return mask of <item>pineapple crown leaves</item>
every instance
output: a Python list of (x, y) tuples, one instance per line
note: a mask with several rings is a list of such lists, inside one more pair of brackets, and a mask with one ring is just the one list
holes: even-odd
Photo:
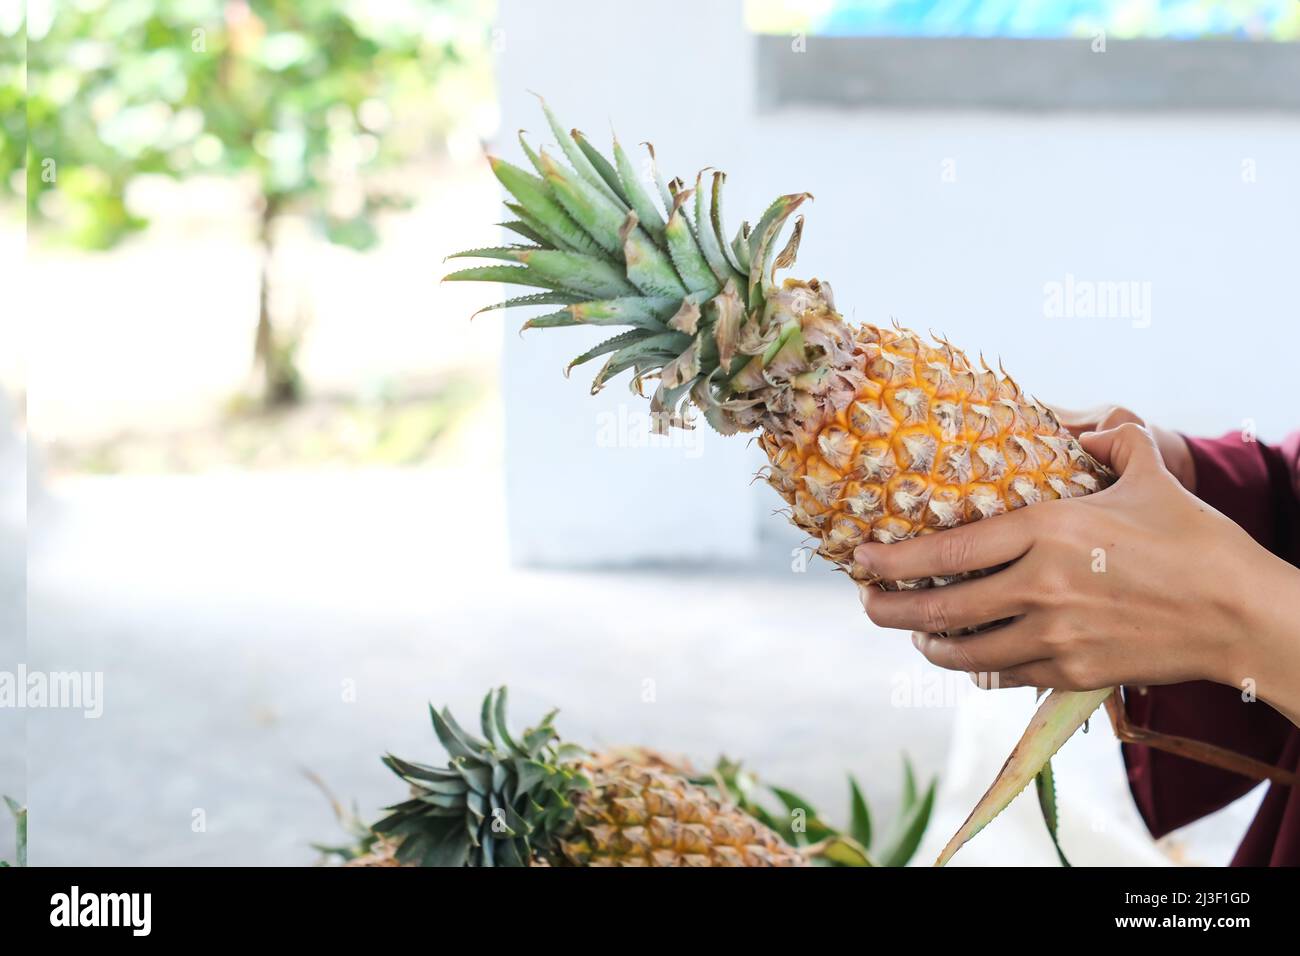
[(658, 169), (653, 148), (647, 143), (654, 196), (615, 137), (611, 159), (601, 154), (579, 130), (566, 130), (543, 100), (542, 111), (567, 164), (519, 139), (533, 172), (493, 156), (488, 158), (494, 173), (515, 201), (505, 203), (514, 218), (501, 224), (527, 242), (469, 250), (449, 257), (491, 259), (499, 263), (452, 271), (443, 281), (484, 281), (529, 286), (542, 291), (508, 299), (479, 311), (524, 306), (561, 306), (528, 320), (521, 330), (589, 325), (627, 327), (624, 331), (576, 357), (565, 371), (606, 356), (592, 386), (593, 394), (620, 372), (632, 371), (631, 388), (639, 395), (646, 380), (660, 380), (650, 400), (655, 430), (690, 426), (686, 406), (692, 402), (719, 431), (735, 432), (722, 414), (741, 386), (763, 381), (761, 373), (777, 355), (769, 346), (779, 335), (767, 305), (776, 270), (792, 266), (803, 231), (800, 217), (784, 247), (777, 242), (788, 219), (811, 194), (789, 194), (774, 200), (752, 228), (746, 221), (731, 239), (723, 222), (723, 172), (702, 170), (690, 188), (680, 179), (665, 181)]
[(450, 758), (446, 766), (436, 767), (385, 755), (382, 762), (412, 787), (412, 798), (389, 808), (390, 814), (374, 825), (373, 831), (398, 843), (398, 862), (424, 866), (527, 866), (534, 855), (553, 856), (561, 838), (571, 830), (577, 814), (570, 796), (591, 786), (578, 765), (587, 755), (586, 749), (561, 742), (553, 725), (555, 710), (516, 740), (506, 725), (507, 690), (503, 687), (487, 694), (481, 709), (482, 739), (463, 729), (446, 709), (440, 712), (430, 707), (434, 731)]

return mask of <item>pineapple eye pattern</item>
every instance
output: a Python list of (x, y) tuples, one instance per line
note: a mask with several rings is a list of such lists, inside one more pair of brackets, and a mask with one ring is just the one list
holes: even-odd
[[(578, 132), (568, 130), (542, 105), (562, 158), (519, 139), (530, 170), (492, 157), (492, 169), (511, 196), (507, 228), (524, 242), (457, 254), (493, 262), (446, 275), (445, 279), (531, 286), (531, 291), (487, 308), (544, 307), (555, 309), (525, 321), (525, 330), (612, 325), (615, 333), (571, 361), (570, 369), (602, 358), (593, 393), (626, 371), (634, 393), (650, 395), (651, 419), (657, 430), (694, 427), (698, 418), (723, 435), (754, 433), (770, 464), (760, 473), (785, 503), (791, 521), (810, 536), (820, 554), (863, 584), (898, 590), (943, 585), (962, 578), (883, 581), (853, 563), (853, 547), (865, 541), (893, 543), (1047, 500), (1095, 492), (1115, 480), (1109, 471), (1086, 454), (1050, 410), (1025, 394), (1000, 365), (996, 371), (933, 333), (926, 338), (906, 328), (851, 324), (838, 312), (828, 283), (775, 276), (795, 263), (804, 221), (798, 217), (782, 243), (788, 221), (811, 196), (805, 193), (783, 195), (733, 233), (724, 226), (722, 172), (671, 181), (661, 175), (651, 148), (648, 183), (616, 140), (608, 157)], [(602, 853), (599, 830), (589, 852)]]

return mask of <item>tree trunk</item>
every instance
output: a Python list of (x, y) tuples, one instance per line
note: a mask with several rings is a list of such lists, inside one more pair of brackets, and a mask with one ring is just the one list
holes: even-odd
[(272, 319), (270, 301), (271, 271), (274, 253), (274, 223), (280, 209), (280, 199), (275, 196), (265, 196), (259, 218), (258, 240), (261, 256), (259, 280), (259, 316), (255, 334), (253, 372), (261, 376), (261, 396), (263, 404), (268, 408), (295, 403), (301, 396), (301, 383), (294, 359), (295, 342), (279, 340)]

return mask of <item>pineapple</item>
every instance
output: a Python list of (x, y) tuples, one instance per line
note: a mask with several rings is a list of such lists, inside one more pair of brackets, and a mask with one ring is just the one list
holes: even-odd
[[(386, 756), (383, 762), (410, 786), (410, 798), (373, 826), (365, 824), (354, 806), (348, 810), (313, 773), (306, 775), (325, 795), (350, 839), (345, 845), (314, 845), (326, 858), (337, 857), (350, 867), (447, 866), (807, 866), (903, 866), (911, 859), (928, 825), (938, 781), (921, 790), (905, 757), (901, 812), (887, 833), (874, 843), (871, 816), (861, 787), (850, 774), (850, 825), (846, 833), (827, 823), (805, 799), (784, 788), (761, 783), (738, 763), (721, 757), (709, 774), (696, 774), (687, 763), (641, 747), (611, 748), (596, 752), (559, 740), (553, 725), (555, 710), (516, 740), (505, 725), (507, 694), (505, 687), (488, 692), (481, 709), (482, 740), (464, 731), (447, 710), (431, 711), (435, 732), (452, 760), (439, 768)], [(783, 811), (770, 809), (763, 797), (775, 797)]]
[[(508, 283), (538, 290), (489, 307), (557, 306), (523, 324), (525, 329), (594, 325), (623, 329), (575, 358), (569, 369), (604, 357), (592, 393), (625, 370), (637, 395), (653, 382), (650, 405), (655, 431), (692, 426), (696, 412), (722, 434), (755, 432), (768, 461), (764, 477), (786, 502), (792, 522), (810, 535), (822, 555), (865, 587), (916, 588), (947, 584), (956, 578), (880, 582), (853, 565), (853, 550), (865, 541), (893, 542), (975, 521), (1045, 500), (1087, 495), (1111, 483), (1114, 475), (1085, 452), (1048, 407), (1025, 395), (1009, 375), (974, 362), (942, 338), (925, 339), (904, 327), (850, 326), (837, 311), (829, 285), (816, 279), (776, 281), (775, 272), (794, 264), (804, 221), (798, 217), (784, 246), (778, 244), (785, 224), (811, 195), (783, 195), (730, 239), (722, 216), (723, 173), (665, 182), (648, 150), (658, 205), (616, 139), (609, 161), (579, 131), (567, 131), (542, 102), (545, 115), (568, 165), (519, 137), (533, 172), (491, 156), (492, 170), (514, 199), (506, 227), (528, 242), (457, 253), (498, 263), (455, 271), (446, 280)], [(944, 856), (944, 860), (1009, 802), (1111, 691), (1079, 695), (1056, 691), (1044, 706), (1041, 728), (1021, 742), (1008, 767)]]
[(722, 220), (722, 172), (689, 188), (679, 179), (665, 184), (655, 171), (666, 217), (644, 189), (617, 140), (612, 164), (592, 148), (580, 132), (566, 133), (547, 108), (547, 117), (572, 169), (520, 140), (537, 174), (491, 157), (493, 171), (518, 202), (506, 204), (518, 218), (504, 225), (532, 242), (455, 254), (510, 262), (455, 271), (445, 279), (512, 283), (542, 289), (490, 307), (557, 304), (562, 308), (525, 322), (524, 329), (587, 325), (628, 327), (574, 359), (569, 369), (607, 355), (592, 385), (593, 393), (625, 370), (637, 394), (654, 381), (650, 402), (655, 430), (691, 426), (693, 408), (724, 435), (756, 431), (769, 463), (764, 477), (789, 505), (791, 520), (818, 541), (820, 554), (863, 582), (894, 588), (922, 587), (947, 581), (874, 582), (852, 564), (853, 548), (866, 541), (892, 542), (973, 521), (1037, 502), (1089, 494), (1114, 477), (1086, 453), (1048, 408), (1026, 396), (1009, 376), (973, 362), (943, 339), (928, 342), (907, 329), (849, 325), (836, 310), (830, 286), (815, 279), (775, 281), (775, 271), (794, 263), (804, 220), (797, 219), (788, 242), (777, 252), (782, 227), (810, 194), (784, 195), (728, 242)]
[(452, 758), (449, 767), (434, 767), (385, 756), (384, 763), (411, 786), (412, 796), (373, 826), (375, 842), (349, 865), (495, 866), (802, 866), (807, 857), (729, 799), (692, 780), (681, 768), (646, 750), (594, 752), (560, 741), (553, 725), (554, 711), (516, 741), (505, 724), (506, 691), (489, 692), (482, 709), (482, 740), (461, 729), (449, 712), (430, 709), (437, 736)]

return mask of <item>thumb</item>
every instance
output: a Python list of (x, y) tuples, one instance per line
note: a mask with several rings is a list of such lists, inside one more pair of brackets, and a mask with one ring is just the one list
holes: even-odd
[(1133, 470), (1163, 470), (1162, 458), (1152, 435), (1144, 426), (1133, 423), (1125, 423), (1105, 431), (1091, 432), (1079, 436), (1079, 441), (1085, 450), (1120, 474)]

